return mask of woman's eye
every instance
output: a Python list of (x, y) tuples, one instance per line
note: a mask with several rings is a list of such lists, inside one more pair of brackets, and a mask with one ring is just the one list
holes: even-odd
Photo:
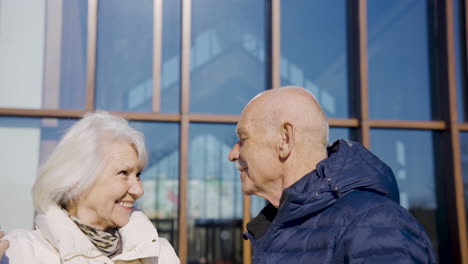
[(122, 175), (128, 176), (128, 172), (129, 171), (123, 170), (121, 171), (117, 174)]
[(140, 180), (141, 179), (140, 175), (141, 177), (141, 172), (140, 172), (136, 174), (136, 177)]

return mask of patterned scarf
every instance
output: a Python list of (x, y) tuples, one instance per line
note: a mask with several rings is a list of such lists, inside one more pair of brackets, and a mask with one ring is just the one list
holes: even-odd
[(79, 219), (68, 214), (67, 210), (64, 210), (74, 222), (80, 229), (90, 240), (96, 247), (110, 258), (120, 253), (122, 248), (120, 234), (116, 228), (112, 229), (102, 230), (96, 228), (82, 223)]

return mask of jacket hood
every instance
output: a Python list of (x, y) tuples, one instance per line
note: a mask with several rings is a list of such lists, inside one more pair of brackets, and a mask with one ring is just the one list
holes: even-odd
[(359, 143), (340, 139), (328, 147), (328, 157), (317, 164), (316, 169), (305, 176), (288, 188), (283, 191), (280, 204), (277, 215), (274, 222), (282, 224), (292, 221), (314, 214), (327, 207), (332, 205), (341, 197), (354, 190), (363, 190), (373, 192), (388, 197), (399, 204), (399, 192), (395, 177), (391, 169), (384, 163)]

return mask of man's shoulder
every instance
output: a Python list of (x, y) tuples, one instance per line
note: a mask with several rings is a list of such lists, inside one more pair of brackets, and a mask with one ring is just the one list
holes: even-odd
[(398, 211), (402, 210), (406, 211), (401, 205), (397, 203), (388, 197), (376, 193), (371, 191), (359, 190), (355, 190), (345, 195), (339, 199), (337, 201), (334, 205), (337, 209), (345, 211), (349, 215), (354, 215), (377, 209), (382, 207), (391, 208)]
[(356, 190), (339, 198), (333, 205), (322, 212), (321, 214), (330, 220), (333, 219), (341, 225), (345, 226), (353, 222), (358, 218), (364, 218), (363, 224), (374, 221), (378, 221), (382, 224), (388, 223), (392, 225), (397, 223), (393, 220), (398, 219), (405, 222), (416, 223), (414, 218), (407, 210), (397, 203), (389, 198), (373, 192), (367, 191)]
[(343, 197), (337, 201), (333, 207), (338, 212), (340, 212), (348, 225), (352, 224), (362, 226), (371, 226), (388, 227), (392, 226), (403, 229), (413, 229), (419, 231), (417, 232), (423, 231), (422, 228), (414, 217), (404, 208), (399, 204), (387, 197), (379, 194), (367, 191), (361, 191), (357, 190)]
[[(356, 191), (336, 204), (347, 218), (347, 223), (343, 225), (337, 240), (340, 247), (339, 252), (343, 252), (349, 257), (358, 259), (363, 257), (376, 259), (375, 263), (379, 263), (380, 260), (385, 258), (386, 249), (391, 249), (401, 255), (402, 259), (412, 258), (421, 260), (421, 263), (431, 263), (435, 262), (432, 246), (428, 237), (423, 228), (411, 214), (404, 208), (397, 203), (387, 197), (375, 193), (363, 191)], [(369, 243), (370, 239), (376, 243)]]

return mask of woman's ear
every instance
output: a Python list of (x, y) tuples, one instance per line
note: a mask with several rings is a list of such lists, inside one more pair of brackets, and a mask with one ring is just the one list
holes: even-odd
[(281, 141), (279, 147), (279, 155), (281, 160), (284, 160), (288, 158), (291, 153), (293, 148), (294, 148), (295, 140), (294, 134), (295, 132), (294, 127), (291, 123), (287, 122), (282, 124), (281, 129)]

